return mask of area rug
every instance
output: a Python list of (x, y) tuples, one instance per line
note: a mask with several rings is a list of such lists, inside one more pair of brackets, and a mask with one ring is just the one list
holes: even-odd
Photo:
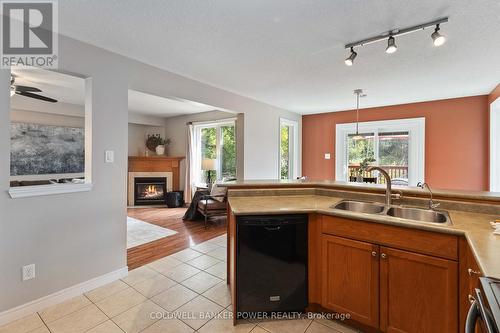
[(134, 247), (176, 234), (178, 232), (166, 228), (127, 216), (127, 249)]

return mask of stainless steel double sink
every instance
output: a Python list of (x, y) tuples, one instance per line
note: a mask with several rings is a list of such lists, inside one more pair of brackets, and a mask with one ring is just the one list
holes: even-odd
[(412, 221), (427, 223), (445, 224), (450, 225), (451, 223), (451, 219), (448, 212), (440, 210), (424, 209), (422, 208), (387, 205), (381, 203), (350, 200), (343, 200), (331, 207), (340, 210), (361, 213), (379, 215), (383, 215), (402, 219)]

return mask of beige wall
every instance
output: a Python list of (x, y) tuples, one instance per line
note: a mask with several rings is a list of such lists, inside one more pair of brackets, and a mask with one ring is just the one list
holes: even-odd
[(136, 124), (129, 123), (128, 128), (128, 156), (144, 156), (146, 148), (145, 149), (145, 144), (148, 135), (160, 134), (163, 137), (165, 137), (165, 128), (162, 126), (152, 126), (148, 125)]
[(57, 114), (53, 114), (33, 111), (19, 110), (12, 109), (10, 115), (10, 122), (30, 123), (46, 125), (62, 126), (73, 127), (84, 127), (85, 121), (83, 117), (71, 116)]

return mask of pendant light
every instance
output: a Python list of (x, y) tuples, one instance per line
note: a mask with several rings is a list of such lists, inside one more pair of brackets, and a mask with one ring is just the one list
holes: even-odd
[(359, 134), (359, 101), (360, 97), (365, 97), (366, 95), (367, 94), (363, 94), (363, 90), (361, 89), (357, 89), (353, 91), (356, 96), (356, 104), (357, 102), (356, 109), (356, 132), (355, 136), (352, 137), (353, 140), (361, 140), (365, 138), (363, 136)]

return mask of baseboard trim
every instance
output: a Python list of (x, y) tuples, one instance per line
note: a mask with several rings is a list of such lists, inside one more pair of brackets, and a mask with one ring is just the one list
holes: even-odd
[(122, 268), (84, 282), (56, 292), (19, 306), (13, 308), (0, 313), (0, 326), (1, 326), (39, 311), (53, 305), (60, 303), (69, 299), (80, 295), (91, 290), (112, 282), (124, 277), (128, 276), (128, 267), (124, 267)]

